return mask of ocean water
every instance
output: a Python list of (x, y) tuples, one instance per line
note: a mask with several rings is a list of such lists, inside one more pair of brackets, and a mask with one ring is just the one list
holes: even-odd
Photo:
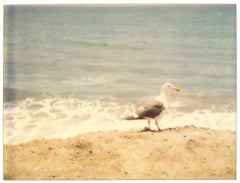
[(127, 121), (123, 120), (124, 116), (133, 114), (141, 103), (159, 94), (163, 83), (169, 82), (182, 89), (179, 93), (173, 92), (170, 97), (170, 106), (168, 114), (158, 123), (162, 129), (166, 128), (190, 125), (220, 130), (236, 130), (236, 5), (188, 5), (122, 6), (97, 6), (65, 5), (59, 6), (41, 5), (4, 5), (4, 57), (3, 61), (4, 79), (3, 87), (4, 101), (4, 144), (13, 144), (25, 142), (35, 139), (68, 138), (85, 132), (116, 130), (141, 129), (147, 125), (146, 120)]

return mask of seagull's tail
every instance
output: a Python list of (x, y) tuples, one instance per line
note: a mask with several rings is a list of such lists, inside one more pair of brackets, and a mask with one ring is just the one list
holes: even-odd
[(143, 117), (139, 117), (130, 116), (123, 118), (126, 120), (132, 120), (145, 119)]

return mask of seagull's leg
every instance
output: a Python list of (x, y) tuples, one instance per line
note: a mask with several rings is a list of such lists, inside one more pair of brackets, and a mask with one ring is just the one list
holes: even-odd
[(149, 130), (151, 130), (150, 125), (150, 119), (148, 119), (148, 122)]
[(159, 127), (157, 119), (156, 118), (155, 123), (158, 129), (158, 131), (162, 131), (161, 130)]

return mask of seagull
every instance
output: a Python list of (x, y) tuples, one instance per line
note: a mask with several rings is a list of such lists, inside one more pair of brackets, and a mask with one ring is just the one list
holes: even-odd
[(161, 130), (158, 124), (158, 121), (162, 116), (163, 111), (167, 109), (169, 105), (168, 104), (168, 95), (171, 91), (175, 91), (179, 92), (181, 90), (173, 85), (174, 84), (168, 83), (166, 83), (162, 85), (161, 89), (161, 93), (153, 99), (153, 100), (146, 103), (138, 111), (136, 116), (130, 116), (125, 118), (125, 120), (129, 120), (146, 119), (148, 120), (148, 124), (149, 128), (146, 129), (151, 131), (150, 122), (150, 120), (153, 119), (155, 120), (155, 124), (157, 127), (158, 131), (162, 131)]

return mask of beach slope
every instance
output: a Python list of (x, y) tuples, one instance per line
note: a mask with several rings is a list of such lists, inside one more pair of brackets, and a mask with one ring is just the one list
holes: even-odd
[(4, 179), (23, 180), (55, 180), (116, 179), (236, 179), (236, 133), (228, 131), (217, 131), (190, 126), (181, 128), (167, 129), (161, 132), (138, 132), (133, 130), (127, 131), (93, 132), (67, 139), (36, 140), (28, 143), (16, 145), (4, 145)]

